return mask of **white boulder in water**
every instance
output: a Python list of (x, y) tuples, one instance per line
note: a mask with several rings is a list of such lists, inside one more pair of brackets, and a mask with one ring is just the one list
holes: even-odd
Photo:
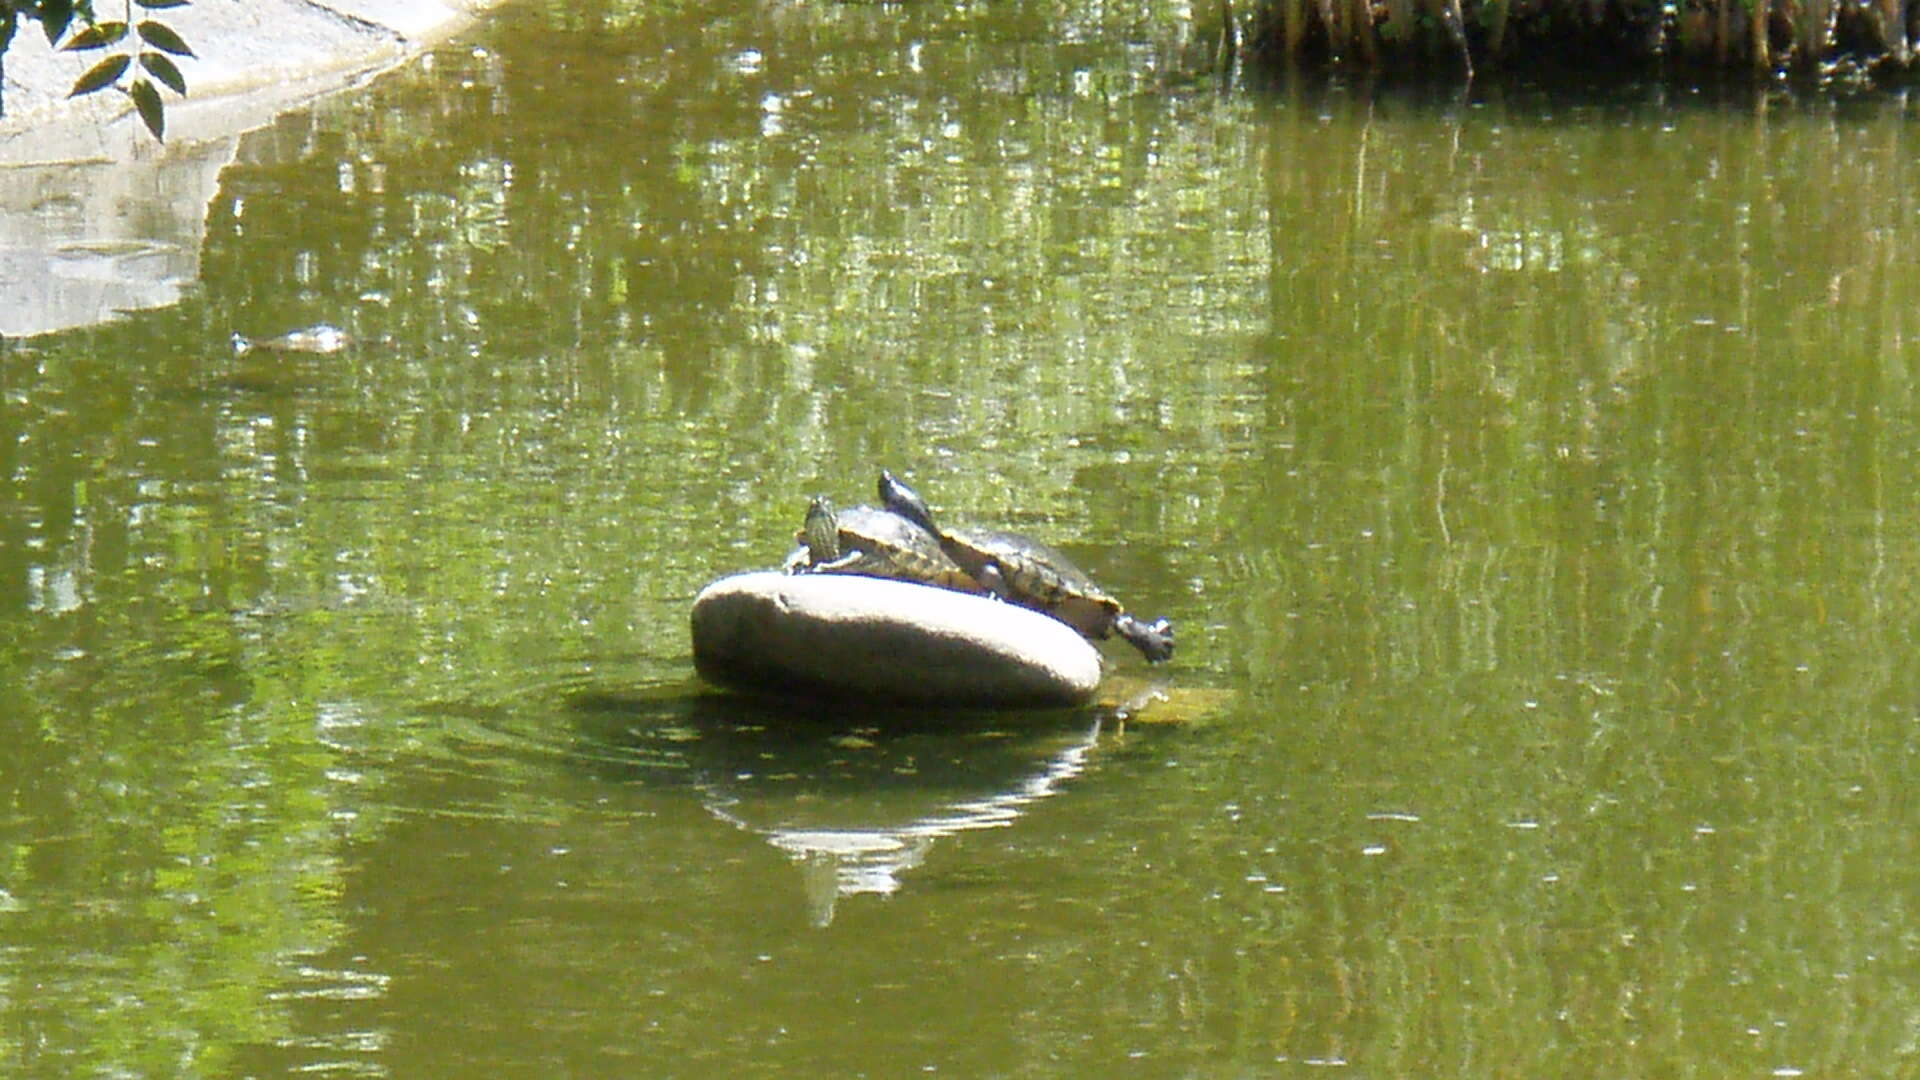
[(853, 575), (753, 572), (722, 578), (696, 596), (692, 613), (692, 641), (696, 667), (710, 681), (748, 689), (859, 698), (900, 703), (965, 707), (1035, 707), (1076, 705), (1090, 701), (1100, 681), (1101, 665), (1097, 650), (1064, 623), (1019, 606), (925, 585)]

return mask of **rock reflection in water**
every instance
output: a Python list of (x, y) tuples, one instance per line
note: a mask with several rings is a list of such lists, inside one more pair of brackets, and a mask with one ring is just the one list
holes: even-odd
[(921, 864), (941, 836), (1011, 825), (1036, 801), (1054, 794), (1084, 770), (1107, 714), (1078, 713), (1068, 729), (1031, 715), (940, 717), (936, 726), (924, 715), (803, 714), (725, 695), (664, 693), (656, 696), (585, 695), (572, 703), (587, 726), (586, 738), (613, 752), (593, 755), (631, 780), (689, 790), (715, 818), (765, 839), (800, 864), (812, 923), (827, 926), (841, 897), (863, 894), (889, 895), (901, 888), (901, 875)]
[(811, 920), (816, 927), (830, 924), (838, 897), (862, 894), (888, 895), (900, 889), (900, 875), (920, 865), (935, 840), (955, 833), (1008, 826), (1019, 818), (1028, 804), (1056, 793), (1065, 781), (1081, 773), (1102, 728), (1097, 718), (1079, 739), (1031, 762), (1029, 771), (1011, 774), (984, 772), (978, 777), (990, 792), (955, 798), (950, 788), (926, 792), (930, 808), (915, 817), (900, 818), (900, 803), (858, 798), (843, 799), (842, 814), (858, 818), (862, 809), (872, 815), (865, 820), (831, 823), (818, 819), (831, 816), (803, 797), (780, 800), (757, 800), (733, 794), (724, 784), (711, 789), (707, 809), (722, 820), (761, 836), (802, 863)]
[(104, 322), (128, 312), (173, 305), (199, 278), (207, 208), (217, 191), (220, 172), (234, 157), (233, 140), (181, 148), (138, 162), (71, 161), (49, 164), (12, 161), (0, 169), (0, 337), (23, 338)]

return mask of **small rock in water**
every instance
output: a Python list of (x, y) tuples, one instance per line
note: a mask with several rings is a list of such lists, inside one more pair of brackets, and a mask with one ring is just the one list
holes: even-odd
[(1100, 683), (1101, 661), (1095, 649), (1064, 623), (1018, 606), (925, 585), (852, 575), (793, 575), (757, 571), (724, 578), (708, 586), (696, 598), (691, 615), (695, 666), (711, 681), (745, 688), (956, 707), (1038, 707), (1078, 705), (1089, 701)]
[(236, 357), (255, 351), (286, 352), (300, 352), (318, 354), (328, 354), (340, 351), (352, 343), (352, 337), (341, 328), (322, 323), (269, 338), (255, 340), (235, 332), (231, 338)]

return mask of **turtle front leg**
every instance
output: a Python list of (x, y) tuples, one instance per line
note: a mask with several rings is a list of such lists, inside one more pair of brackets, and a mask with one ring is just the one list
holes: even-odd
[(808, 571), (811, 560), (811, 550), (803, 544), (791, 551), (781, 564), (781, 571), (789, 575)]
[(814, 564), (804, 572), (895, 578), (900, 576), (891, 562), (885, 558), (859, 550), (851, 550), (837, 558)]

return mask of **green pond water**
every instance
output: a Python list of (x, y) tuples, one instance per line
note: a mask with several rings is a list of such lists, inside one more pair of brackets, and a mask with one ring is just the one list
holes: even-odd
[[(1669, 87), (1373, 87), (1358, 79), (1232, 87), (1189, 74), (1204, 31), (1130, 6), (712, 3), (662, 11), (551, 2), (508, 7), (429, 58), (248, 136), (209, 207), (197, 281), (175, 304), (0, 347), (0, 1066), (10, 1076), (1895, 1077), (1920, 1071), (1920, 603), (1920, 132), (1909, 100)], [(705, 582), (781, 559), (812, 493), (858, 502), (884, 464), (959, 516), (1043, 535), (1141, 612), (1175, 620), (1180, 653), (1153, 671), (1122, 645), (1104, 650), (1117, 686), (1157, 676), (1175, 701), (1124, 724), (1111, 710), (959, 717), (718, 699), (692, 680), (687, 610)], [(325, 323), (358, 337), (344, 353), (236, 356), (228, 339)]]

